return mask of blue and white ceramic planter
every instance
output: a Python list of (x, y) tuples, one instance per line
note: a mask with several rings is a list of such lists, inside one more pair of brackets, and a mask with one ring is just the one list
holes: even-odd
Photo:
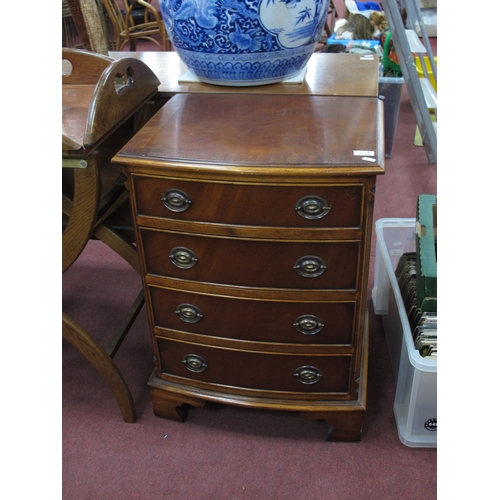
[(180, 58), (202, 82), (231, 86), (246, 86), (276, 83), (299, 74), (311, 56), (322, 33), (328, 10), (329, 0), (160, 0), (159, 3), (169, 37)]

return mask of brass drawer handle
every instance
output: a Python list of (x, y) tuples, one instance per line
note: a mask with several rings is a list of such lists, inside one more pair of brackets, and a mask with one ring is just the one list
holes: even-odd
[(308, 219), (319, 219), (325, 217), (329, 212), (331, 208), (324, 199), (318, 196), (305, 196), (298, 201), (295, 208), (298, 214), (302, 217)]
[(177, 189), (169, 189), (162, 196), (161, 200), (166, 208), (174, 212), (178, 212), (178, 213), (186, 211), (190, 207), (192, 202), (189, 196), (184, 191)]
[(192, 372), (196, 373), (200, 373), (204, 371), (208, 368), (208, 365), (204, 358), (198, 355), (194, 354), (190, 354), (185, 356), (182, 360), (182, 362), (187, 369)]
[(203, 315), (198, 307), (190, 304), (181, 304), (176, 308), (175, 314), (183, 321), (189, 323), (196, 323), (200, 321), (203, 317)]
[(312, 335), (316, 334), (322, 330), (325, 325), (324, 324), (319, 317), (312, 315), (302, 315), (294, 320), (293, 326), (301, 333), (305, 335)]
[(306, 277), (315, 277), (319, 276), (324, 273), (327, 267), (325, 262), (319, 257), (315, 256), (304, 256), (299, 258), (293, 267), (299, 275)]
[(171, 250), (169, 257), (172, 263), (176, 266), (182, 269), (189, 269), (193, 267), (198, 261), (196, 254), (191, 250), (187, 248), (183, 247), (176, 247)]
[(303, 366), (295, 369), (294, 375), (298, 381), (304, 384), (308, 385), (317, 383), (322, 377), (321, 371), (317, 368), (313, 366)]

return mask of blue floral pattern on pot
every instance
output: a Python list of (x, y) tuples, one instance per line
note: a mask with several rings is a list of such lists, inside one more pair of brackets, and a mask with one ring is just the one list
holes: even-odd
[(220, 85), (241, 86), (276, 83), (299, 74), (311, 56), (322, 33), (328, 10), (329, 0), (160, 0), (159, 4), (168, 34), (176, 51), (181, 59), (201, 81)]

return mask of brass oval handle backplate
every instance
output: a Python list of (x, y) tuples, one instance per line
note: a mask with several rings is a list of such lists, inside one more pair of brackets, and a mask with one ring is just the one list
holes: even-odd
[(320, 257), (314, 256), (304, 256), (299, 258), (293, 267), (299, 275), (306, 277), (316, 277), (322, 275), (325, 271), (327, 267), (325, 262)]
[(182, 269), (189, 269), (193, 267), (198, 261), (196, 254), (191, 250), (187, 248), (183, 247), (176, 247), (171, 250), (169, 257), (172, 263), (176, 266)]
[(300, 382), (308, 385), (317, 383), (322, 377), (321, 371), (317, 368), (313, 366), (303, 366), (296, 369), (294, 373), (294, 377)]
[(194, 354), (190, 354), (185, 356), (182, 360), (182, 362), (187, 369), (192, 372), (196, 373), (200, 373), (204, 371), (208, 368), (208, 365), (204, 358), (198, 355)]
[(325, 217), (329, 212), (331, 208), (324, 199), (318, 196), (305, 196), (298, 201), (295, 208), (298, 214), (302, 217), (308, 219), (319, 219)]
[(191, 205), (192, 201), (187, 193), (181, 190), (177, 189), (169, 189), (162, 196), (161, 200), (166, 208), (174, 212), (180, 213), (186, 211)]
[(322, 330), (324, 326), (324, 324), (320, 318), (314, 315), (307, 314), (297, 317), (293, 324), (294, 327), (301, 333), (305, 335), (312, 335), (316, 334)]
[(180, 304), (175, 311), (175, 314), (183, 321), (189, 323), (196, 323), (200, 321), (203, 317), (201, 310), (197, 307), (191, 304)]

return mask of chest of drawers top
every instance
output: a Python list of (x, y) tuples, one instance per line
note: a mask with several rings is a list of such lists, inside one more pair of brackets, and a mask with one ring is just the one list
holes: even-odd
[(257, 175), (271, 179), (285, 177), (290, 181), (303, 179), (321, 181), (333, 176), (374, 175), (383, 174), (383, 152), (381, 103), (377, 98), (365, 97), (246, 95), (188, 94), (174, 96), (122, 150), (113, 161), (128, 166), (131, 170), (160, 175), (176, 174), (194, 179), (207, 178), (235, 180), (233, 176), (237, 171), (239, 181), (251, 181)]

